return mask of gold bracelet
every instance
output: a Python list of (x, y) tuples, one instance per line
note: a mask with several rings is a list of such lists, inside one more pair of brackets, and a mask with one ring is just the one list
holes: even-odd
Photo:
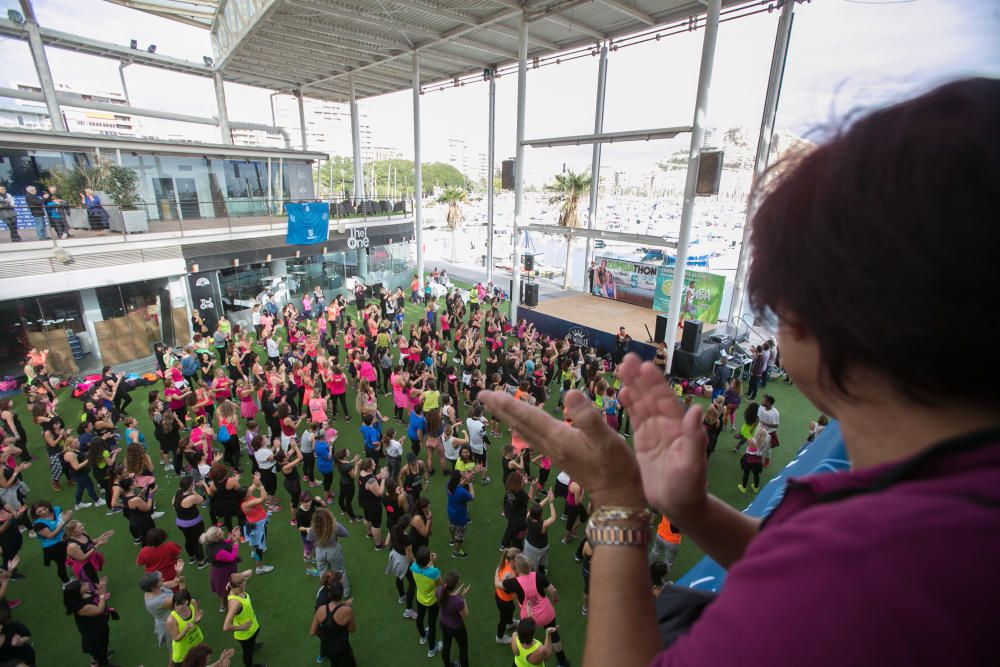
[(599, 507), (594, 513), (590, 521), (595, 524), (603, 524), (609, 522), (617, 522), (634, 521), (649, 526), (652, 516), (651, 512), (645, 508), (637, 508), (621, 506), (613, 506), (612, 505)]
[[(632, 546), (645, 548), (652, 542), (652, 533), (650, 525), (651, 514), (648, 510), (616, 506), (606, 506), (597, 510), (588, 522), (585, 533), (588, 540), (595, 547), (599, 545), (616, 546)], [(639, 524), (630, 526), (617, 525), (622, 522), (633, 522)]]

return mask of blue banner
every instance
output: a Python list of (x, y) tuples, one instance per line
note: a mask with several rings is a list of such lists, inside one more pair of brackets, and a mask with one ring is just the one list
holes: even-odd
[[(776, 508), (782, 499), (789, 478), (843, 471), (850, 467), (837, 420), (832, 421), (815, 440), (801, 447), (795, 458), (786, 465), (784, 469), (764, 486), (747, 508), (742, 511), (749, 516), (763, 518)], [(676, 582), (681, 586), (717, 592), (723, 587), (726, 571), (713, 560), (706, 556)]]
[(307, 202), (303, 203), (289, 203), (285, 205), (288, 218), (286, 241), (288, 245), (303, 245), (321, 243), (327, 241), (329, 226), (329, 204), (322, 202)]

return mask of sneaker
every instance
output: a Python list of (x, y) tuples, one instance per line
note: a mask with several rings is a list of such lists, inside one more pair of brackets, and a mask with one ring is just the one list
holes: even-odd
[(94, 506), (94, 503), (82, 502), (84, 503), (77, 503), (75, 506), (75, 510), (79, 511), (78, 510), (90, 508)]
[(227, 611), (226, 607), (222, 606), (221, 605), (218, 609), (218, 613), (224, 613)]
[(494, 641), (498, 644), (508, 645), (512, 643), (512, 639), (509, 635), (505, 635), (502, 637), (496, 637)]
[(20, 599), (7, 599), (8, 608), (13, 609), (21, 605), (23, 601)]
[(266, 565), (260, 565), (255, 568), (255, 574), (260, 575), (268, 573), (274, 570), (274, 566)]
[(309, 576), (317, 577), (320, 576), (320, 571), (316, 568), (309, 568), (305, 570), (305, 574)]
[(741, 494), (745, 494), (748, 488), (741, 484), (738, 484), (737, 487)]
[(315, 659), (317, 664), (321, 664), (324, 662), (325, 658), (321, 655), (317, 655)]
[(106, 516), (111, 516), (122, 511), (120, 507), (115, 507), (117, 508), (112, 508), (106, 511)]
[(164, 512), (160, 511), (159, 511), (152, 513), (151, 517), (153, 520), (158, 519), (164, 516)]
[[(420, 645), (426, 645), (428, 640), (428, 636), (425, 634), (421, 636), (419, 641)], [(432, 657), (432, 653), (431, 656), (429, 657)]]
[(417, 619), (417, 611), (410, 609), (406, 609), (402, 614), (404, 618), (411, 619)]
[(206, 560), (202, 561), (197, 563), (197, 569), (201, 570), (204, 569), (209, 566), (209, 562)]
[(397, 601), (398, 604), (402, 604), (405, 603), (406, 598), (404, 594), (403, 596), (399, 596), (398, 600)]
[(442, 650), (443, 646), (443, 642), (438, 641), (436, 645), (432, 648), (428, 650), (427, 657), (432, 659), (436, 654)]
[(581, 615), (586, 616), (588, 615), (588, 608), (586, 607), (582, 607), (581, 610)]
[(452, 551), (452, 557), (458, 559), (466, 559), (470, 556), (463, 550), (458, 551)]
[(492, 478), (486, 477), (482, 480), (482, 485), (485, 485), (490, 483), (491, 479)]
[(106, 502), (105, 499), (101, 498), (95, 504), (96, 507), (106, 506)]
[(758, 493), (759, 491), (759, 486), (757, 485), (751, 485), (751, 488), (754, 493)]
[(449, 540), (449, 546), (453, 547), (454, 545), (454, 540)]

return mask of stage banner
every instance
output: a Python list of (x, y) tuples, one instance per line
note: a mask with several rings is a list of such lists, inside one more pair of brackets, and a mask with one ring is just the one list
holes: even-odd
[[(721, 308), (725, 283), (725, 276), (703, 272), (687, 270), (684, 279), (687, 284), (682, 292), (683, 300), (680, 312), (680, 321), (689, 320), (700, 320), (708, 324), (717, 323)], [(669, 310), (673, 284), (674, 266), (660, 266), (657, 274), (655, 294), (652, 306), (655, 310), (665, 312)]]
[(306, 202), (302, 203), (291, 203), (285, 204), (288, 220), (286, 243), (290, 245), (303, 245), (320, 243), (327, 241), (329, 226), (329, 204), (322, 202)]
[(593, 284), (593, 291), (595, 295), (646, 307), (652, 308), (657, 285), (658, 265), (600, 256), (596, 258), (597, 267)]

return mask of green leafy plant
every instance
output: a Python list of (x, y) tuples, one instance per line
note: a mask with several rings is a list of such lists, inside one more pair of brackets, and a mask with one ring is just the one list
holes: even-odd
[(113, 203), (123, 210), (135, 210), (140, 200), (138, 189), (138, 174), (127, 168), (105, 161), (95, 161), (92, 165), (76, 166), (71, 169), (57, 168), (52, 169), (48, 177), (42, 180), (44, 186), (56, 186), (58, 194), (64, 199), (74, 205), (80, 202), (85, 189), (107, 193)]

